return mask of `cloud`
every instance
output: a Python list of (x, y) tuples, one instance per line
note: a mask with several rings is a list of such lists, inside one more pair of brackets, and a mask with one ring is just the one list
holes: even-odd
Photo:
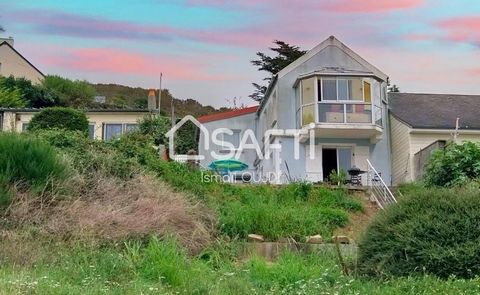
[(43, 63), (50, 67), (68, 69), (68, 71), (93, 73), (117, 74), (149, 77), (157, 75), (161, 71), (168, 73), (170, 79), (186, 80), (191, 81), (220, 81), (233, 80), (239, 78), (231, 75), (224, 75), (212, 74), (208, 72), (208, 67), (204, 62), (200, 62), (193, 59), (183, 58), (172, 56), (164, 56), (160, 58), (143, 54), (118, 49), (100, 48), (81, 48), (77, 49), (63, 48), (57, 48), (61, 50), (42, 56)]
[(429, 41), (435, 39), (435, 37), (431, 35), (423, 33), (411, 33), (403, 36), (404, 39), (408, 41)]
[(337, 12), (352, 13), (375, 13), (392, 11), (396, 10), (414, 8), (419, 6), (423, 4), (425, 0), (386, 0), (382, 1), (374, 0), (331, 0), (326, 2), (323, 6), (323, 8), (333, 11)]
[(199, 6), (232, 7), (248, 9), (253, 8), (259, 9), (262, 8), (267, 8), (271, 11), (278, 9), (285, 9), (290, 12), (298, 12), (305, 9), (321, 9), (324, 11), (342, 12), (353, 13), (369, 13), (384, 12), (402, 9), (414, 8), (423, 4), (425, 0), (385, 0), (381, 1), (375, 0), (305, 0), (301, 1), (281, 0), (265, 0), (261, 1), (255, 0), (232, 0), (228, 1), (224, 0), (188, 0), (184, 3), (188, 5)]
[(453, 42), (468, 43), (472, 44), (476, 46), (480, 47), (480, 16), (461, 16), (459, 17), (451, 18), (443, 20), (437, 23), (437, 26), (442, 29), (445, 35), (446, 39)]

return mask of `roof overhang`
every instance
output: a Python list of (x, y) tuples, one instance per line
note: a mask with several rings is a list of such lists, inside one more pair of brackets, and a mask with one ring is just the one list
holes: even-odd
[(480, 135), (480, 130), (478, 129), (467, 129), (469, 130), (464, 129), (460, 129), (456, 131), (455, 128), (449, 129), (444, 129), (424, 128), (411, 128), (410, 132), (408, 133), (421, 134), (443, 134), (447, 133), (450, 134), (456, 132), (460, 134), (471, 134)]
[(295, 88), (296, 88), (301, 80), (316, 76), (339, 77), (337, 76), (346, 77), (368, 77), (380, 79), (372, 73), (370, 72), (329, 72), (319, 71), (315, 71), (310, 73), (300, 75), (296, 80), (293, 86)]

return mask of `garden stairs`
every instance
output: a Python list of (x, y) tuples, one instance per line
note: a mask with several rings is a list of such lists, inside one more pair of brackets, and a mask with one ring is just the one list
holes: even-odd
[(384, 209), (388, 206), (392, 204), (397, 203), (397, 201), (395, 197), (390, 189), (385, 183), (381, 176), (373, 166), (367, 158), (368, 170), (367, 181), (370, 194), (370, 198), (380, 207), (378, 208)]

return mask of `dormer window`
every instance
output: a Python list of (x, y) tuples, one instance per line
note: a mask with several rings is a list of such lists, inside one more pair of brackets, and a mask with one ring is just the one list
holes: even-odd
[(299, 88), (300, 105), (297, 108), (299, 126), (305, 126), (310, 123), (337, 123), (341, 124), (348, 123), (369, 123), (374, 124), (381, 116), (376, 109), (374, 115), (372, 115), (372, 110), (378, 107), (372, 103), (379, 101), (373, 99), (372, 78), (366, 77), (324, 76), (312, 76), (300, 79)]
[(361, 78), (319, 78), (317, 82), (318, 92), (318, 101), (358, 101), (371, 102), (371, 86), (369, 82), (365, 81)]

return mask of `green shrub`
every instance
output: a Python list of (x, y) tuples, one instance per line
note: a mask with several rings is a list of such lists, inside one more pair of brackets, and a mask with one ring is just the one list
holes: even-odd
[(454, 144), (447, 146), (445, 150), (438, 150), (431, 156), (426, 166), (424, 177), (425, 184), (429, 186), (443, 186), (450, 187), (463, 184), (467, 182), (480, 177), (480, 143), (465, 142), (461, 144)]
[(121, 179), (130, 179), (139, 169), (138, 165), (135, 159), (127, 157), (115, 148), (114, 143), (93, 140), (83, 135), (83, 132), (77, 131), (67, 131), (55, 129), (36, 131), (35, 135), (39, 138), (64, 152), (78, 173), (82, 175), (88, 180), (95, 182), (96, 175), (101, 175), (117, 177)]
[(64, 178), (66, 174), (66, 168), (54, 150), (51, 146), (37, 139), (14, 134), (4, 133), (0, 135), (0, 192), (2, 203), (8, 203), (8, 188), (18, 183), (26, 185), (33, 189), (38, 190), (43, 189), (48, 182), (52, 180), (60, 180)]
[(167, 139), (164, 134), (167, 133), (171, 127), (171, 123), (170, 118), (153, 114), (149, 115), (144, 117), (139, 123), (139, 130), (142, 134), (146, 135), (150, 135), (153, 139), (155, 144), (158, 145), (162, 144), (166, 145), (168, 144)]
[(44, 109), (34, 116), (30, 122), (29, 127), (28, 125), (29, 130), (59, 129), (66, 130), (83, 132), (84, 134), (88, 134), (88, 120), (84, 112), (70, 108), (58, 107)]
[(390, 207), (379, 215), (375, 219), (369, 226), (359, 245), (359, 261), (361, 272), (370, 275), (384, 275), (407, 276), (426, 273), (446, 278), (452, 275), (463, 278), (470, 278), (480, 275), (480, 226), (480, 190), (417, 189), (416, 191), (407, 191), (404, 197), (400, 199), (399, 203)]
[(21, 98), (21, 94), (18, 88), (10, 89), (8, 89), (4, 87), (0, 86), (0, 107), (7, 108), (21, 108), (26, 106), (26, 102)]

